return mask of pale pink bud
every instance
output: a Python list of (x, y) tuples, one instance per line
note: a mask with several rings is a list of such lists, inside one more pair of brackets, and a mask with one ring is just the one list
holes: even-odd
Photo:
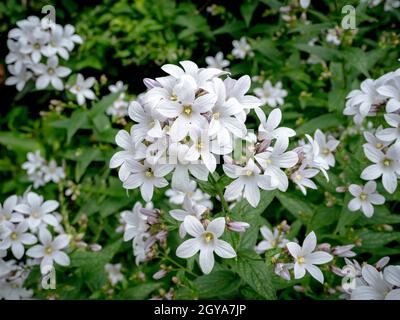
[(340, 246), (333, 248), (332, 253), (334, 255), (341, 257), (353, 257), (357, 254), (350, 250), (356, 245), (351, 244), (350, 245)]
[(247, 228), (251, 227), (249, 226), (251, 225), (245, 222), (237, 221), (232, 221), (227, 224), (227, 226), (228, 230), (236, 232), (245, 232)]
[(166, 276), (167, 272), (165, 269), (161, 269), (154, 274), (153, 275), (153, 279), (158, 280)]
[(151, 89), (157, 87), (161, 87), (161, 84), (157, 81), (153, 79), (149, 78), (144, 78), (143, 81), (144, 85), (149, 89)]

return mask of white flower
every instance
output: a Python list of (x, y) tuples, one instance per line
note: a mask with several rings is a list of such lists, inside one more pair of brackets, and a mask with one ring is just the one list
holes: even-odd
[(333, 259), (331, 255), (323, 251), (319, 251), (313, 252), (316, 247), (317, 241), (315, 233), (313, 231), (308, 234), (303, 243), (301, 248), (296, 242), (290, 242), (286, 245), (290, 253), (295, 260), (294, 271), (295, 279), (299, 279), (304, 277), (307, 270), (311, 276), (323, 284), (324, 280), (324, 276), (319, 268), (314, 265), (318, 265), (327, 263)]
[(230, 64), (230, 62), (229, 61), (224, 59), (224, 56), (222, 52), (218, 52), (215, 57), (209, 56), (206, 57), (205, 60), (208, 66), (213, 68), (217, 68), (218, 69), (223, 70), (229, 66)]
[(53, 56), (47, 60), (47, 64), (39, 64), (34, 67), (34, 70), (39, 76), (36, 81), (36, 88), (40, 90), (41, 89), (45, 89), (50, 83), (57, 90), (63, 90), (64, 85), (60, 78), (63, 78), (67, 76), (71, 73), (70, 69), (62, 66), (58, 66), (58, 60), (57, 56)]
[(30, 55), (32, 60), (36, 65), (40, 61), (42, 56), (45, 52), (46, 47), (49, 40), (49, 34), (37, 28), (36, 27), (33, 31), (25, 34), (27, 41), (20, 41), (22, 44), (21, 49), (21, 53)]
[[(172, 210), (169, 212), (172, 217), (177, 220), (182, 222), (185, 220), (186, 216), (190, 215), (200, 219), (203, 214), (207, 209), (206, 207), (195, 205), (192, 202), (189, 197), (185, 196), (184, 202), (183, 205), (183, 209), (176, 209)], [(179, 229), (179, 234), (181, 238), (185, 237), (186, 233), (185, 224), (181, 222)]]
[(352, 211), (356, 211), (361, 209), (365, 216), (370, 217), (374, 214), (374, 209), (373, 205), (379, 205), (385, 203), (385, 198), (381, 195), (376, 192), (376, 185), (375, 181), (368, 181), (364, 187), (355, 184), (349, 185), (349, 191), (355, 198), (351, 200), (348, 204), (348, 208)]
[(18, 201), (18, 199), (16, 195), (14, 195), (9, 197), (4, 201), (3, 206), (0, 202), (0, 236), (2, 235), (2, 231), (6, 222), (14, 222), (14, 223), (23, 221), (24, 219), (23, 215), (20, 214), (14, 211)]
[(344, 114), (351, 114), (350, 109), (352, 107), (357, 108), (360, 114), (363, 118), (367, 116), (371, 111), (372, 105), (377, 105), (383, 102), (385, 98), (377, 92), (377, 88), (381, 83), (385, 79), (381, 78), (383, 79), (377, 80), (367, 79), (362, 82), (360, 87), (361, 90), (357, 89), (350, 92), (347, 96), (346, 107), (348, 111)]
[(24, 163), (23, 162), (22, 168), (26, 170), (28, 174), (32, 174), (37, 170), (41, 169), (44, 166), (45, 160), (41, 155), (40, 152), (40, 150), (35, 151), (35, 153), (29, 152), (28, 151), (27, 157), (28, 161)]
[(147, 223), (147, 217), (139, 212), (142, 207), (141, 202), (137, 202), (133, 207), (132, 211), (124, 211), (120, 214), (125, 224), (124, 237), (124, 241), (128, 241), (145, 232), (150, 227)]
[(15, 208), (16, 211), (30, 216), (25, 220), (28, 222), (30, 230), (37, 227), (43, 222), (44, 222), (53, 226), (57, 226), (58, 222), (54, 215), (50, 214), (50, 213), (55, 211), (58, 208), (59, 204), (57, 201), (53, 200), (44, 201), (43, 197), (33, 192), (29, 192), (27, 196), (27, 203), (18, 204)]
[[(244, 75), (237, 80), (227, 77), (224, 81), (225, 88), (226, 92), (226, 99), (235, 98), (239, 102), (243, 109), (247, 110), (249, 109), (253, 109), (262, 105), (262, 103), (260, 99), (254, 96), (250, 95), (246, 95), (250, 88), (251, 84), (251, 79), (248, 75)], [(245, 116), (246, 114), (244, 110), (242, 113), (243, 121), (245, 121)]]
[(376, 132), (376, 137), (381, 140), (387, 142), (391, 142), (393, 141), (400, 142), (400, 115), (398, 114), (385, 114), (384, 117), (386, 121), (392, 128), (388, 128), (380, 130)]
[(79, 105), (83, 105), (84, 104), (86, 99), (94, 100), (96, 97), (94, 93), (90, 88), (94, 85), (95, 79), (94, 77), (90, 77), (85, 80), (82, 74), (79, 73), (77, 76), (75, 85), (72, 86), (69, 90), (69, 91), (75, 95), (76, 95), (77, 101)]
[(320, 172), (316, 169), (308, 169), (304, 167), (306, 166), (301, 166), (298, 170), (291, 174), (291, 180), (300, 188), (301, 192), (306, 196), (307, 192), (306, 188), (308, 188), (316, 190), (317, 188), (316, 184), (310, 179), (317, 175)]
[(254, 56), (254, 54), (251, 49), (251, 47), (247, 42), (246, 38), (245, 37), (241, 37), (239, 41), (237, 40), (233, 40), (232, 43), (233, 47), (232, 54), (235, 58), (242, 59), (243, 59), (247, 56), (246, 55), (250, 56)]
[(278, 189), (282, 191), (286, 191), (288, 187), (288, 179), (286, 173), (280, 168), (290, 168), (294, 166), (298, 161), (298, 156), (296, 152), (292, 151), (285, 152), (288, 146), (288, 140), (284, 138), (278, 138), (275, 143), (274, 147), (271, 151), (267, 151), (260, 153), (255, 156), (256, 161), (260, 164), (264, 171), (264, 174), (271, 177), (271, 181), (273, 185), (277, 186)]
[(245, 118), (242, 120), (240, 115), (243, 111), (243, 108), (236, 98), (232, 97), (228, 99), (225, 84), (220, 78), (214, 78), (207, 89), (213, 92), (217, 97), (215, 104), (212, 108), (211, 113), (211, 120), (209, 126), (209, 135), (212, 136), (216, 135), (218, 141), (221, 146), (232, 145), (232, 139), (231, 134), (237, 137), (244, 138), (247, 132), (244, 122)]
[(338, 30), (334, 28), (333, 29), (329, 29), (327, 34), (326, 37), (326, 41), (333, 44), (337, 46), (341, 44), (341, 41), (339, 37)]
[(159, 120), (154, 118), (154, 114), (150, 112), (143, 106), (139, 103), (133, 100), (129, 105), (129, 117), (138, 124), (134, 124), (131, 129), (131, 135), (135, 141), (143, 141), (145, 138), (149, 141), (153, 140), (153, 138), (162, 138), (164, 134)]
[(45, 182), (53, 181), (54, 183), (58, 183), (63, 179), (65, 178), (65, 173), (63, 167), (58, 167), (56, 162), (53, 160), (51, 160), (48, 165), (43, 167), (44, 179)]
[(67, 49), (65, 48), (64, 29), (61, 25), (53, 25), (50, 29), (50, 34), (48, 44), (44, 47), (42, 51), (43, 55), (48, 56), (46, 57), (51, 57), (57, 54), (64, 59), (67, 60), (69, 59), (69, 53)]
[(281, 233), (277, 227), (273, 228), (273, 233), (267, 226), (263, 226), (260, 228), (260, 232), (264, 239), (260, 242), (259, 242), (255, 248), (256, 252), (259, 254), (261, 254), (270, 249), (275, 248), (284, 248), (288, 242), (288, 240), (284, 238), (282, 233)]
[(136, 144), (136, 142), (133, 138), (131, 134), (124, 130), (120, 130), (117, 134), (115, 138), (116, 144), (125, 150), (119, 151), (114, 154), (110, 160), (110, 168), (115, 168), (120, 167), (118, 174), (121, 181), (125, 181), (129, 176), (130, 172), (126, 164), (126, 161), (131, 160), (135, 160), (139, 161), (144, 159), (146, 156), (146, 152), (143, 144)]
[(195, 181), (191, 180), (188, 185), (186, 189), (182, 191), (173, 189), (168, 189), (165, 193), (171, 203), (179, 205), (183, 204), (186, 196), (196, 205), (200, 205), (211, 209), (213, 208), (213, 204), (211, 200), (210, 201), (211, 196), (201, 191), (201, 189), (197, 188), (197, 185)]
[(303, 9), (307, 9), (309, 7), (311, 0), (300, 0), (300, 5)]
[(123, 274), (121, 272), (122, 265), (119, 263), (117, 264), (113, 264), (107, 263), (104, 268), (107, 273), (108, 278), (112, 286), (115, 286), (118, 282), (122, 282), (124, 278)]
[(136, 161), (131, 161), (129, 160), (125, 163), (128, 169), (131, 173), (129, 177), (123, 182), (123, 187), (127, 189), (134, 189), (140, 187), (141, 194), (144, 200), (148, 202), (152, 199), (154, 187), (158, 188), (162, 188), (168, 185), (167, 180), (163, 177), (168, 173), (165, 169), (168, 167), (166, 165), (162, 165), (154, 166), (150, 164), (146, 161), (142, 164)]
[(283, 139), (288, 139), (296, 135), (296, 133), (293, 129), (285, 127), (278, 127), (282, 119), (282, 113), (280, 109), (273, 109), (268, 116), (267, 120), (264, 113), (261, 109), (257, 108), (255, 110), (260, 120), (259, 130), (258, 134), (258, 138), (261, 140)]
[[(370, 146), (371, 147), (381, 150), (389, 145), (391, 143), (382, 140), (378, 138), (373, 134), (367, 131), (366, 130), (363, 134), (365, 139)], [(379, 128), (375, 131), (378, 132), (383, 128), (381, 127), (377, 127)]]
[(400, 145), (393, 144), (384, 154), (382, 151), (372, 147), (369, 145), (364, 145), (364, 152), (367, 158), (374, 163), (363, 170), (361, 174), (361, 178), (365, 180), (373, 180), (377, 179), (382, 176), (382, 182), (384, 187), (389, 193), (393, 193), (397, 187), (397, 174), (400, 174)]
[(199, 263), (202, 271), (206, 274), (210, 273), (214, 266), (214, 252), (219, 256), (223, 258), (233, 258), (237, 255), (232, 247), (228, 242), (218, 239), (224, 233), (225, 225), (225, 218), (221, 217), (215, 219), (209, 223), (206, 229), (204, 227), (198, 219), (188, 214), (184, 221), (186, 231), (194, 238), (185, 241), (177, 248), (176, 255), (181, 258), (189, 258), (195, 255), (199, 250), (200, 252)]
[(123, 90), (124, 88), (124, 83), (121, 81), (117, 81), (114, 85), (110, 85), (108, 88), (110, 92), (115, 93)]
[(339, 141), (333, 138), (332, 138), (327, 141), (326, 137), (323, 132), (319, 129), (317, 129), (314, 135), (315, 142), (319, 145), (318, 146), (319, 152), (318, 157), (322, 159), (332, 168), (335, 164), (335, 159), (332, 153), (332, 152), (336, 150), (337, 146), (339, 145)]
[(274, 108), (283, 105), (284, 101), (284, 99), (287, 95), (287, 91), (283, 89), (282, 88), (282, 84), (279, 80), (274, 87), (269, 80), (266, 80), (263, 85), (263, 88), (258, 88), (254, 89), (254, 93), (260, 98), (263, 104), (266, 104)]
[(216, 101), (216, 96), (210, 93), (202, 95), (198, 97), (195, 96), (194, 84), (187, 81), (182, 81), (173, 88), (176, 96), (175, 100), (167, 100), (165, 99), (161, 100), (157, 107), (159, 113), (168, 118), (176, 118), (171, 126), (169, 133), (172, 141), (179, 141), (185, 138), (192, 126), (200, 130), (206, 126), (207, 124), (206, 118), (201, 115), (211, 110)]
[(27, 70), (25, 66), (22, 66), (20, 70), (17, 71), (16, 66), (17, 65), (9, 65), (8, 69), (12, 75), (12, 76), (8, 77), (5, 82), (6, 85), (16, 85), (17, 90), (20, 91), (25, 87), (26, 82), (30, 80), (33, 76), (32, 72)]
[(252, 159), (250, 159), (245, 167), (241, 167), (236, 165), (226, 164), (223, 165), (223, 169), (226, 175), (232, 179), (236, 179), (227, 186), (225, 191), (224, 196), (228, 201), (237, 199), (243, 194), (251, 206), (256, 207), (260, 200), (260, 193), (259, 188), (266, 190), (272, 190), (271, 179), (269, 176), (264, 175), (260, 175), (261, 170), (258, 168)]
[(61, 250), (66, 248), (69, 243), (69, 236), (64, 234), (58, 236), (53, 240), (51, 233), (45, 228), (41, 228), (39, 232), (39, 239), (41, 243), (40, 245), (36, 245), (29, 249), (26, 254), (31, 257), (41, 259), (40, 265), (42, 273), (46, 272), (46, 267), (52, 267), (54, 262), (53, 261), (62, 266), (67, 266), (70, 264), (70, 260), (67, 254)]
[(75, 43), (80, 44), (84, 43), (83, 42), (82, 38), (78, 35), (75, 34), (75, 28), (71, 25), (68, 24), (64, 26), (64, 33), (63, 46), (64, 46), (70, 51), (72, 51)]
[[(362, 278), (365, 282), (365, 285), (359, 285), (352, 291), (351, 296), (351, 300), (400, 300), (400, 289), (394, 289), (392, 284), (386, 280), (386, 276), (390, 280), (394, 280), (393, 275), (393, 269), (386, 272), (386, 267), (383, 273), (378, 271), (377, 269), (370, 265), (366, 265), (362, 267)], [(397, 282), (398, 286), (400, 283)]]
[(377, 89), (377, 92), (381, 95), (385, 97), (390, 98), (389, 99), (386, 105), (386, 112), (390, 113), (396, 111), (400, 109), (400, 76), (397, 76), (392, 79), (382, 86)]
[(37, 239), (35, 236), (27, 232), (29, 226), (26, 221), (23, 221), (17, 225), (9, 222), (6, 225), (6, 231), (2, 235), (2, 240), (0, 243), (0, 250), (6, 250), (10, 247), (15, 258), (20, 259), (23, 257), (25, 250), (24, 245), (31, 245), (36, 243)]
[(23, 287), (24, 281), (25, 279), (21, 278), (17, 278), (17, 279), (9, 281), (4, 280), (0, 278), (0, 299), (11, 300), (25, 300), (31, 298), (33, 294), (33, 290), (29, 290)]

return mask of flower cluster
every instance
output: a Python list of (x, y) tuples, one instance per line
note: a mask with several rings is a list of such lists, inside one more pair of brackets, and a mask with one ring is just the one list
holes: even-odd
[(150, 201), (144, 208), (140, 202), (137, 202), (131, 211), (123, 211), (121, 214), (121, 218), (123, 226), (124, 236), (123, 235), (124, 241), (132, 241), (133, 247), (133, 251), (135, 258), (137, 264), (151, 259), (154, 255), (155, 245), (158, 241), (162, 246), (166, 246), (166, 240), (168, 233), (168, 231), (162, 228), (160, 221), (160, 211), (157, 209), (153, 209), (153, 205)]
[(29, 152), (27, 155), (27, 162), (23, 163), (22, 168), (27, 171), (29, 181), (32, 182), (35, 189), (45, 185), (51, 181), (55, 183), (59, 183), (63, 179), (65, 178), (65, 172), (63, 167), (58, 166), (55, 160), (52, 160), (48, 162), (42, 157), (39, 150), (38, 150), (33, 153)]
[[(54, 262), (62, 266), (66, 266), (70, 264), (69, 256), (63, 251), (69, 246), (69, 236), (65, 233), (61, 224), (62, 219), (61, 215), (54, 211), (60, 206), (57, 201), (52, 200), (44, 201), (43, 197), (33, 192), (28, 192), (21, 197), (15, 195), (8, 197), (0, 207), (0, 298), (11, 299), (29, 298), (32, 292), (23, 287), (24, 282), (30, 271), (33, 266), (40, 265), (41, 273), (46, 274), (53, 266)], [(54, 239), (50, 229), (57, 235)]]
[(121, 92), (118, 98), (107, 108), (106, 113), (107, 115), (118, 118), (123, 118), (127, 116), (128, 116), (129, 101), (127, 101), (127, 97), (125, 92), (124, 91), (124, 85), (122, 81), (119, 81), (113, 85), (110, 85), (108, 88), (111, 93)]
[(35, 80), (37, 89), (45, 89), (50, 84), (57, 90), (64, 90), (64, 84), (62, 79), (66, 77), (71, 73), (70, 69), (59, 64), (59, 57), (65, 60), (69, 60), (69, 54), (73, 50), (76, 43), (81, 44), (82, 40), (81, 37), (75, 34), (75, 28), (71, 25), (64, 26), (50, 22), (46, 19), (41, 20), (35, 16), (31, 16), (26, 19), (17, 22), (17, 28), (12, 29), (8, 34), (8, 38), (7, 45), (10, 51), (6, 58), (6, 62), (11, 75), (6, 81), (6, 85), (16, 85), (17, 90), (21, 91), (29, 80)]
[(386, 256), (373, 265), (367, 264), (362, 265), (356, 260), (350, 260), (345, 257), (345, 266), (342, 268), (334, 268), (333, 272), (342, 277), (346, 277), (346, 282), (342, 286), (345, 293), (344, 298), (354, 300), (400, 300), (400, 266), (394, 265), (388, 265), (390, 258)]
[[(354, 122), (360, 126), (365, 117), (379, 117), (387, 123), (387, 128), (380, 126), (364, 132), (364, 137), (366, 142), (363, 146), (363, 150), (365, 155), (373, 164), (365, 168), (360, 175), (361, 179), (371, 181), (381, 178), (384, 189), (390, 193), (394, 193), (397, 188), (398, 182), (400, 175), (400, 69), (386, 74), (375, 80), (367, 79), (361, 83), (361, 90), (352, 90), (347, 97), (346, 107), (343, 114), (354, 116)], [(360, 200), (360, 205), (354, 201), (349, 206), (350, 210), (357, 210), (361, 207), (365, 215), (369, 217), (373, 215), (373, 208), (370, 204), (383, 204), (385, 199), (381, 196), (375, 193), (376, 183), (368, 183), (365, 187), (367, 190), (361, 191), (353, 185), (351, 193)]]

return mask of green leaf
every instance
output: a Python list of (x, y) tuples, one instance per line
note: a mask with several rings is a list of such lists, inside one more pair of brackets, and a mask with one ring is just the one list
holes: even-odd
[(252, 0), (254, 1), (244, 3), (240, 8), (241, 13), (243, 17), (247, 27), (249, 27), (253, 14), (255, 10), (258, 5), (258, 1), (256, 1)]
[(246, 260), (240, 257), (239, 257), (236, 264), (236, 271), (239, 275), (241, 279), (245, 282), (255, 291), (266, 299), (271, 300), (276, 300), (276, 292), (274, 287), (272, 283), (272, 278), (274, 273), (272, 267), (268, 266), (262, 261), (256, 261)]
[(285, 208), (297, 218), (303, 220), (309, 220), (313, 215), (314, 211), (306, 202), (302, 200), (298, 197), (287, 193), (280, 192), (276, 195), (283, 207)]
[(99, 158), (101, 155), (101, 151), (98, 149), (85, 148), (80, 155), (77, 160), (77, 163), (75, 169), (75, 177), (77, 182), (79, 182), (81, 178), (90, 164), (95, 160), (99, 160)]
[(340, 59), (340, 53), (341, 52), (336, 49), (330, 48), (314, 45), (315, 46), (309, 46), (311, 45), (300, 43), (294, 44), (294, 46), (298, 50), (306, 52), (310, 54), (315, 55), (322, 59), (326, 61), (339, 61)]
[(89, 115), (93, 122), (95, 118), (95, 117), (104, 113), (109, 106), (110, 106), (117, 100), (121, 93), (121, 91), (117, 91), (119, 92), (114, 92), (109, 94), (93, 105), (89, 112)]
[[(221, 297), (226, 296), (231, 294), (238, 289), (240, 285), (240, 281), (234, 273), (230, 271), (215, 271), (208, 275), (204, 275), (197, 278), (193, 283), (194, 287), (198, 293), (200, 299), (204, 299), (216, 297)], [(218, 288), (218, 290), (215, 289)]]
[(325, 114), (308, 121), (295, 130), (296, 131), (298, 135), (305, 134), (310, 134), (314, 133), (316, 129), (319, 129), (324, 130), (330, 128), (336, 128), (341, 125), (341, 121), (339, 117), (333, 114)]
[(343, 201), (343, 205), (335, 232), (339, 232), (343, 236), (346, 231), (346, 226), (352, 224), (361, 216), (361, 212), (359, 211), (355, 212), (351, 212), (348, 208), (347, 206), (349, 202), (352, 198), (352, 196), (349, 192), (345, 197)]
[(71, 116), (71, 117), (68, 123), (67, 132), (67, 144), (69, 144), (72, 138), (78, 130), (84, 126), (87, 123), (88, 119), (88, 115), (87, 111), (81, 110), (75, 110)]
[(0, 144), (2, 144), (8, 148), (17, 151), (24, 151), (24, 152), (37, 150), (41, 148), (37, 141), (28, 137), (25, 135), (14, 132), (0, 132)]
[(232, 210), (233, 217), (234, 216), (241, 217), (258, 215), (262, 214), (269, 205), (273, 200), (277, 192), (275, 190), (273, 191), (262, 191), (260, 197), (260, 201), (256, 208), (254, 208), (250, 205), (246, 199), (243, 199), (238, 202)]
[(118, 295), (117, 299), (128, 300), (144, 300), (148, 299), (150, 294), (154, 291), (159, 289), (162, 285), (163, 284), (159, 282), (155, 283), (157, 282), (152, 283), (150, 282), (151, 283), (146, 283), (133, 287), (131, 287), (123, 291), (122, 291), (120, 295)]

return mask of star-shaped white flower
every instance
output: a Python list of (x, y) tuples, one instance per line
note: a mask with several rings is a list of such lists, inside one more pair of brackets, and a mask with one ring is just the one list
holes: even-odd
[(330, 262), (333, 258), (333, 256), (323, 251), (318, 251), (312, 252), (315, 250), (317, 243), (317, 239), (315, 234), (312, 230), (305, 239), (302, 246), (294, 242), (290, 242), (286, 245), (290, 253), (293, 257), (295, 261), (294, 268), (294, 274), (296, 279), (304, 278), (306, 271), (310, 273), (311, 276), (323, 284), (324, 280), (323, 274), (319, 268), (316, 265), (324, 264)]
[(184, 222), (186, 231), (194, 238), (185, 241), (177, 248), (176, 255), (181, 258), (189, 258), (195, 255), (200, 250), (199, 263), (202, 271), (206, 274), (210, 273), (214, 265), (214, 252), (219, 256), (223, 258), (232, 258), (236, 257), (236, 253), (232, 247), (228, 242), (218, 239), (224, 233), (225, 227), (225, 218), (221, 217), (215, 219), (209, 223), (206, 229), (204, 227), (198, 219), (190, 215), (185, 218)]
[(373, 205), (380, 205), (385, 202), (385, 198), (381, 195), (376, 192), (376, 185), (375, 181), (368, 181), (364, 187), (352, 183), (349, 187), (350, 192), (355, 198), (350, 201), (348, 205), (349, 210), (356, 211), (361, 209), (364, 214), (368, 217), (372, 217), (373, 213), (374, 213), (374, 209)]

